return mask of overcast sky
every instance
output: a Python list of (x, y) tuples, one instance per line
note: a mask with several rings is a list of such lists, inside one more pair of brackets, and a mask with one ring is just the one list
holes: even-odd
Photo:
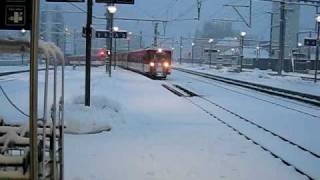
[[(249, 1), (247, 0), (202, 0), (203, 2), (201, 12), (201, 21), (178, 21), (184, 19), (191, 19), (197, 17), (197, 11), (196, 0), (135, 0), (135, 5), (117, 5), (118, 9), (115, 17), (141, 18), (144, 19), (154, 19), (169, 20), (166, 26), (164, 24), (160, 24), (159, 29), (161, 35), (164, 35), (164, 28), (166, 28), (166, 36), (178, 39), (179, 36), (192, 37), (197, 27), (198, 28), (202, 28), (203, 23), (207, 21), (212, 21), (213, 18), (236, 19), (240, 19), (231, 7), (226, 7), (223, 5), (227, 4), (248, 5)], [(270, 16), (264, 12), (271, 11), (271, 2), (264, 2), (257, 0), (253, 0), (253, 19), (252, 28), (248, 28), (244, 23), (234, 23), (233, 26), (236, 31), (246, 31), (250, 34), (253, 34), (262, 40), (269, 40)], [(128, 30), (137, 34), (141, 31), (143, 31), (143, 35), (150, 41), (153, 35), (153, 23), (149, 22), (125, 21), (116, 21), (115, 25), (120, 27), (120, 29)], [(66, 22), (70, 27), (80, 29), (85, 23), (86, 18), (84, 14), (66, 14), (65, 16)], [(97, 16), (104, 16), (105, 12), (105, 8), (104, 4), (96, 4), (95, 2), (93, 14)], [(66, 3), (62, 3), (64, 9), (73, 10), (78, 10)], [(243, 8), (239, 11), (248, 18), (248, 8)], [(84, 9), (86, 9), (86, 3), (75, 3)], [(94, 24), (98, 24), (105, 23), (105, 21), (97, 20), (94, 19)], [(95, 28), (100, 29), (106, 27), (104, 26), (95, 25)], [(304, 26), (308, 26), (308, 21), (302, 21)]]

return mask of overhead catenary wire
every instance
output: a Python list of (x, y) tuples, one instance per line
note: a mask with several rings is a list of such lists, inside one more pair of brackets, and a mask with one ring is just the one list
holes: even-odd
[(12, 107), (13, 107), (19, 112), (23, 115), (27, 117), (31, 117), (26, 113), (14, 103), (12, 99), (10, 99), (10, 98), (6, 92), (0, 84), (0, 89), (2, 93), (6, 99), (10, 104)]

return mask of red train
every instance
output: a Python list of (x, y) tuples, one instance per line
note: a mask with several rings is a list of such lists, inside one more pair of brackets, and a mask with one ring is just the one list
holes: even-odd
[(171, 50), (165, 50), (160, 48), (158, 49), (153, 49), (139, 50), (127, 53), (123, 53), (117, 54), (117, 60), (119, 65), (125, 68), (127, 68), (138, 72), (149, 76), (154, 77), (166, 78), (171, 72), (172, 54)]

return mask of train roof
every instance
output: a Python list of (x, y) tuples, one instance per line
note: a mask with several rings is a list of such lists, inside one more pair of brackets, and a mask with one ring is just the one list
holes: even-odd
[[(137, 49), (129, 52), (133, 52), (146, 51), (156, 51), (160, 48), (147, 48), (145, 49)], [(163, 49), (163, 51), (171, 51), (173, 50), (162, 48), (160, 49)]]

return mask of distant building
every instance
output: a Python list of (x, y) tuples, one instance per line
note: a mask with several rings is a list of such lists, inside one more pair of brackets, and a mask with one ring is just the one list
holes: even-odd
[[(297, 39), (296, 41), (297, 32), (299, 32), (300, 22), (300, 6), (298, 5), (290, 4), (286, 4), (286, 21), (285, 52), (285, 57), (288, 58), (291, 50), (292, 49), (297, 47)], [(271, 57), (276, 58), (278, 58), (279, 54), (279, 42), (280, 20), (280, 3), (278, 2), (273, 2), (272, 10), (273, 14), (273, 18), (272, 37), (272, 46)]]
[(64, 17), (62, 12), (62, 8), (58, 5), (48, 5), (50, 4), (43, 2), (45, 1), (41, 1), (40, 16), (40, 38), (43, 40), (54, 43), (63, 50), (65, 45), (65, 41), (64, 34), (65, 26)]

